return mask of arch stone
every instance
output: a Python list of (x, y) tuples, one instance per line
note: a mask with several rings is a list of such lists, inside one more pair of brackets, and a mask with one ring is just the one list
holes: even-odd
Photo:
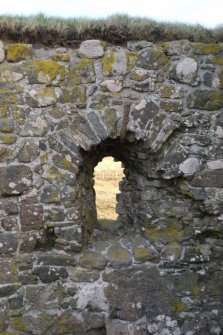
[[(37, 48), (24, 44), (2, 44), (2, 49), (8, 49), (0, 66), (0, 297), (0, 335), (55, 334), (68, 335), (137, 334), (176, 335), (221, 334), (223, 327), (222, 275), (223, 171), (222, 141), (223, 137), (223, 122), (222, 65), (214, 60), (222, 57), (222, 45), (205, 47), (188, 41), (170, 42), (158, 45), (148, 42), (129, 42), (127, 47), (109, 45), (97, 40), (83, 41), (79, 48)], [(94, 167), (108, 154), (123, 163), (125, 176), (120, 184), (120, 192), (117, 196), (117, 224), (112, 227), (102, 227), (97, 221), (94, 186)]]

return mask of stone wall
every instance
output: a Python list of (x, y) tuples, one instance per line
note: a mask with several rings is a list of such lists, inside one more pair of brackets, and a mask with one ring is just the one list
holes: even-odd
[[(152, 334), (157, 335), (223, 335), (223, 269), (222, 265), (223, 247), (222, 237), (223, 219), (223, 44), (194, 44), (187, 41), (176, 41), (155, 45), (146, 41), (128, 42), (126, 46), (116, 46), (94, 40), (82, 42), (79, 48), (48, 48), (35, 45), (0, 43), (0, 270), (0, 335), (81, 335), (128, 335)], [(112, 225), (103, 225), (97, 222), (93, 181), (94, 168), (102, 158), (109, 155), (122, 162), (125, 168), (117, 200), (118, 221)]]

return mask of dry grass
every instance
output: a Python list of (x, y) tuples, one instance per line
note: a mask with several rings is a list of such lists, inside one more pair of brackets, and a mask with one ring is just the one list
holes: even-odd
[(34, 16), (14, 16), (4, 15), (0, 16), (0, 39), (7, 40), (34, 43), (42, 43), (48, 45), (74, 45), (85, 39), (101, 39), (113, 43), (124, 43), (129, 40), (146, 40), (154, 42), (166, 41), (184, 39), (197, 42), (204, 42), (208, 43), (213, 42), (223, 42), (223, 24), (213, 29), (208, 29), (200, 25), (194, 25), (165, 22), (160, 22), (147, 18), (131, 17), (127, 15), (122, 15), (116, 14), (104, 19), (72, 18), (67, 19), (56, 17), (48, 17), (42, 14)]
[(116, 194), (119, 193), (119, 181), (123, 178), (123, 174), (120, 162), (114, 162), (112, 157), (107, 157), (101, 161), (95, 169), (95, 185), (94, 185), (96, 193), (96, 197), (97, 215), (99, 220), (117, 220), (117, 215), (115, 211), (116, 203)]

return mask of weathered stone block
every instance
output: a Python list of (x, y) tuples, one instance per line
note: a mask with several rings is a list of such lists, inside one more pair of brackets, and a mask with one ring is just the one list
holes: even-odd
[(17, 218), (10, 217), (6, 217), (1, 219), (1, 224), (2, 228), (6, 230), (7, 231), (11, 231), (18, 230)]
[(188, 57), (185, 57), (176, 64), (173, 67), (170, 72), (170, 78), (171, 78), (177, 81), (195, 86), (199, 85), (198, 84), (197, 72), (198, 70), (198, 64), (196, 60)]
[(148, 247), (137, 247), (133, 249), (134, 254), (136, 262), (156, 261), (158, 261), (157, 253), (152, 248)]
[(219, 56), (220, 57), (216, 57), (208, 58), (206, 62), (210, 64), (219, 65), (223, 65), (223, 57)]
[(34, 107), (46, 107), (54, 105), (61, 96), (62, 92), (60, 88), (48, 87), (36, 87), (36, 88), (29, 91), (28, 92), (27, 99), (27, 103), (31, 104), (33, 108)]
[(44, 255), (43, 255), (38, 258), (38, 264), (42, 265), (55, 266), (72, 266), (72, 267), (76, 266), (76, 258), (73, 256), (66, 254), (61, 253), (57, 253), (53, 252), (54, 253), (47, 253)]
[(153, 45), (153, 43), (151, 42), (146, 41), (142, 40), (143, 41), (131, 41), (127, 42), (127, 48), (131, 51), (139, 51), (146, 48), (154, 46)]
[(85, 108), (87, 99), (86, 92), (86, 88), (82, 85), (71, 85), (73, 86), (68, 86), (62, 89), (62, 91), (59, 98), (59, 102), (64, 103), (73, 103), (80, 108)]
[(94, 112), (89, 112), (91, 113), (88, 113), (87, 117), (89, 121), (92, 125), (95, 130), (97, 137), (101, 138), (103, 140), (107, 138), (108, 134), (106, 130), (106, 129), (101, 121), (99, 116), (98, 114)]
[(190, 158), (189, 158), (184, 161), (179, 165), (179, 169), (185, 176), (189, 176), (195, 174), (199, 168), (200, 164), (199, 160), (196, 158), (192, 158), (194, 157)]
[(80, 57), (93, 58), (99, 58), (103, 56), (104, 54), (104, 49), (102, 43), (98, 40), (87, 40), (81, 43), (81, 44), (78, 52)]
[(72, 312), (65, 311), (64, 313), (60, 315), (51, 327), (47, 329), (46, 335), (64, 335), (68, 333), (72, 333), (75, 331), (76, 334), (84, 334), (87, 330), (87, 326), (84, 320), (81, 319), (77, 317), (77, 315), (70, 313)]
[(190, 183), (192, 186), (201, 187), (215, 187), (222, 188), (223, 186), (223, 170), (221, 169), (217, 170), (208, 170), (204, 171), (192, 180)]
[(65, 67), (62, 65), (52, 60), (35, 60), (33, 63), (33, 67), (29, 76), (29, 80), (31, 84), (38, 84), (38, 83), (42, 84), (46, 84), (48, 85), (55, 82), (63, 81), (65, 78)]
[(107, 80), (103, 81), (100, 85), (101, 89), (106, 92), (107, 91), (113, 93), (117, 93), (121, 91), (122, 89), (122, 83), (120, 81), (112, 80)]
[(102, 68), (104, 75), (109, 76), (115, 75), (118, 76), (123, 76), (126, 74), (127, 68), (127, 61), (129, 57), (126, 53), (125, 49), (120, 47), (114, 47), (106, 49), (106, 52), (101, 61)]
[(117, 243), (112, 245), (108, 248), (106, 256), (107, 256), (109, 264), (114, 268), (118, 268), (130, 265), (132, 261), (132, 257), (129, 251), (121, 246), (119, 243)]
[(56, 281), (60, 279), (64, 279), (68, 277), (68, 275), (67, 270), (63, 267), (57, 268), (59, 267), (47, 266), (39, 266), (41, 267), (37, 267), (33, 270), (33, 274), (37, 275), (43, 283), (50, 283)]
[(44, 203), (59, 203), (60, 201), (60, 195), (59, 188), (57, 186), (51, 185), (47, 185), (45, 186), (44, 187), (41, 196), (41, 201)]
[(10, 309), (15, 310), (21, 309), (24, 305), (23, 304), (23, 296), (19, 295), (14, 297), (9, 298), (9, 305)]
[(203, 110), (201, 109), (213, 111), (211, 110), (217, 110), (223, 107), (223, 93), (222, 91), (214, 90), (197, 90), (190, 94), (190, 95), (188, 99), (188, 104), (189, 108), (193, 108), (201, 110)]
[(46, 211), (46, 219), (49, 221), (57, 222), (57, 221), (61, 222), (59, 221), (64, 221), (65, 217), (65, 210), (61, 208), (53, 207), (55, 208), (50, 209)]
[(0, 298), (5, 298), (10, 296), (14, 294), (18, 290), (20, 285), (18, 284), (6, 284), (8, 285), (1, 286), (0, 289)]
[(37, 245), (37, 238), (35, 234), (33, 234), (31, 235), (25, 236), (22, 240), (20, 244), (20, 252), (29, 253), (33, 252), (35, 249)]
[(154, 118), (156, 117), (159, 111), (159, 109), (158, 105), (154, 102), (150, 100), (148, 101), (144, 99), (141, 102), (136, 105), (134, 109), (131, 113), (130, 119), (128, 125), (129, 130), (133, 131), (137, 134), (137, 138), (142, 136), (144, 135), (145, 137), (145, 128), (148, 128), (150, 125), (152, 128)]
[(183, 110), (183, 106), (181, 102), (171, 101), (162, 101), (160, 105), (160, 107), (164, 110), (168, 112), (177, 112), (177, 113), (182, 111)]
[(100, 275), (100, 272), (95, 270), (86, 269), (79, 267), (75, 267), (77, 268), (72, 269), (70, 275), (70, 279), (75, 282), (79, 283), (80, 282), (93, 282), (99, 279)]
[(23, 142), (22, 148), (19, 153), (18, 158), (19, 161), (24, 163), (28, 163), (34, 160), (38, 157), (39, 153), (39, 148), (37, 144), (36, 144), (34, 140), (30, 140)]
[(9, 133), (13, 131), (14, 129), (14, 123), (12, 119), (6, 118), (0, 118), (0, 131), (2, 132)]
[(167, 65), (168, 65), (169, 61), (168, 57), (164, 54), (163, 50), (157, 47), (153, 47), (145, 50), (143, 50), (139, 53), (138, 60), (136, 63), (137, 66), (144, 69), (151, 70), (156, 70), (161, 69)]
[(0, 41), (0, 63), (2, 63), (3, 62), (5, 58), (5, 54), (4, 45), (2, 41)]
[(32, 332), (38, 335), (44, 334), (53, 323), (55, 322), (56, 318), (54, 315), (50, 315), (46, 312), (44, 313), (41, 312), (36, 315), (25, 313), (24, 313), (22, 317), (18, 316), (12, 319), (9, 326), (19, 332), (19, 334), (24, 333), (32, 333)]
[(92, 251), (91, 252), (89, 251), (90, 252), (85, 252), (80, 258), (80, 265), (85, 268), (92, 269), (96, 269), (100, 270), (104, 269), (107, 262), (107, 261), (103, 255), (101, 253)]
[(1, 272), (0, 270), (0, 284), (18, 283), (17, 267), (15, 262), (13, 260), (5, 259), (6, 260), (2, 259), (0, 261)]
[(36, 230), (43, 229), (43, 206), (41, 205), (22, 205), (20, 211), (21, 228), (23, 231)]
[(30, 188), (32, 184), (32, 173), (30, 168), (24, 165), (12, 165), (4, 168), (2, 166), (0, 169), (0, 183), (1, 187), (0, 192), (1, 195), (13, 195), (22, 194), (22, 193)]
[(218, 54), (221, 52), (222, 48), (223, 47), (219, 44), (209, 43), (211, 44), (203, 43), (194, 43), (193, 46), (193, 50), (195, 54), (201, 55)]
[(17, 62), (28, 59), (32, 58), (33, 53), (33, 49), (31, 44), (23, 44), (19, 43), (17, 44), (11, 44), (8, 46), (7, 55), (7, 60), (11, 62)]
[(94, 83), (96, 80), (93, 60), (85, 58), (82, 58), (71, 64), (67, 76), (67, 80), (75, 85), (91, 83)]

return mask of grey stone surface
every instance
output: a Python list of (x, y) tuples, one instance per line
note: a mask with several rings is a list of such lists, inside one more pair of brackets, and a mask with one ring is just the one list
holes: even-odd
[(88, 40), (81, 43), (78, 53), (79, 53), (80, 57), (93, 58), (99, 58), (103, 56), (104, 54), (104, 50), (102, 45), (100, 41), (98, 40)]
[(1, 184), (0, 194), (5, 195), (16, 195), (20, 194), (29, 189), (32, 185), (32, 173), (31, 169), (27, 166), (23, 165), (10, 165), (12, 166), (8, 166), (0, 168), (0, 186)]
[[(127, 47), (110, 44), (96, 40), (82, 42), (79, 47), (48, 48), (23, 44), (0, 43), (0, 270), (0, 335), (32, 334), (39, 335), (103, 335), (107, 334), (156, 335), (200, 335), (221, 334), (223, 328), (222, 271), (223, 243), (223, 153), (222, 149), (223, 129), (223, 78), (221, 66), (223, 49), (221, 44), (192, 43), (184, 40), (154, 44), (148, 41), (127, 41)], [(93, 177), (95, 167), (105, 156), (112, 156), (123, 163), (124, 173), (116, 200), (117, 222), (107, 219), (98, 221)], [(4, 55), (5, 45), (8, 52)]]
[(2, 41), (0, 41), (0, 63), (2, 63), (4, 61), (5, 55), (4, 45)]
[(104, 269), (107, 262), (107, 261), (103, 255), (101, 253), (97, 252), (85, 252), (80, 258), (80, 265), (84, 268), (96, 269), (100, 270)]
[(198, 70), (198, 64), (196, 60), (192, 58), (186, 57), (177, 62), (177, 63), (173, 68), (170, 73), (171, 78), (175, 79), (175, 80), (180, 82), (189, 84), (195, 86), (199, 85), (198, 84), (197, 72)]

